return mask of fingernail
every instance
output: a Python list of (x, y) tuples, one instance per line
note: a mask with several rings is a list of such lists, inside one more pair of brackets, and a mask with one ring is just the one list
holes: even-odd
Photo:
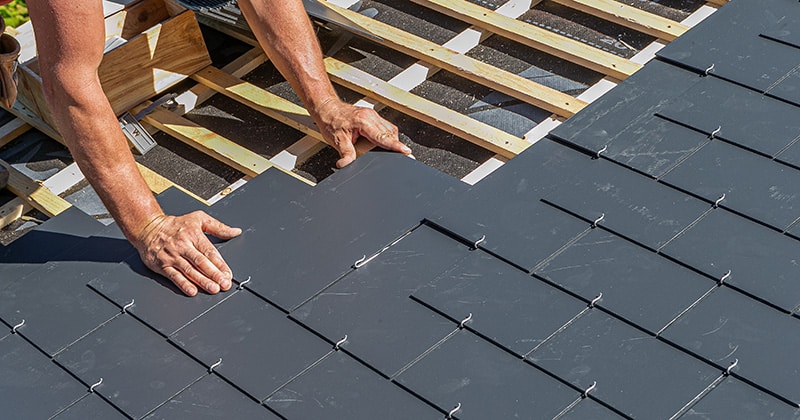
[(215, 294), (219, 292), (220, 288), (216, 283), (212, 283), (208, 286), (207, 291), (211, 294)]
[(229, 278), (228, 279), (229, 274), (227, 273), (225, 273), (225, 277), (220, 281), (220, 285), (223, 290), (228, 290), (231, 286), (231, 282)]
[(402, 150), (403, 153), (407, 154), (411, 154), (412, 150), (407, 146), (403, 146), (401, 150)]

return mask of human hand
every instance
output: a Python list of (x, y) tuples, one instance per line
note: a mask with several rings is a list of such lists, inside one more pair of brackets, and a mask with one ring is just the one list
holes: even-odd
[(317, 113), (317, 123), (324, 137), (340, 153), (340, 158), (337, 162), (337, 167), (342, 168), (355, 160), (356, 156), (355, 143), (361, 135), (381, 148), (402, 153), (413, 158), (412, 150), (399, 141), (397, 127), (384, 119), (373, 109), (355, 106), (344, 102), (336, 98), (332, 98), (322, 104)]
[(194, 296), (198, 293), (197, 285), (212, 295), (231, 288), (232, 272), (217, 250), (205, 235), (207, 233), (223, 240), (228, 240), (241, 234), (241, 229), (229, 227), (201, 211), (197, 211), (181, 216), (161, 215), (152, 220), (142, 231), (138, 238), (132, 242), (137, 249), (143, 262), (152, 270), (168, 278), (188, 296)]

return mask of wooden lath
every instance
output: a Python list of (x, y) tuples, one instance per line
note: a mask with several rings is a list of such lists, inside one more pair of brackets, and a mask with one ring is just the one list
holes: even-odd
[(680, 23), (642, 10), (614, 0), (552, 0), (557, 3), (632, 29), (664, 40), (671, 41), (686, 32), (690, 28)]
[(623, 58), (551, 31), (505, 16), (486, 8), (476, 5), (465, 0), (410, 0), (420, 5), (467, 22), (471, 24), (538, 50), (585, 67), (616, 79), (623, 80), (642, 67)]
[(334, 5), (326, 1), (321, 2), (379, 37), (381, 44), (482, 85), (553, 113), (566, 117), (572, 116), (586, 105), (583, 101), (577, 100), (573, 97), (525, 78), (441, 46), (435, 43), (360, 14)]

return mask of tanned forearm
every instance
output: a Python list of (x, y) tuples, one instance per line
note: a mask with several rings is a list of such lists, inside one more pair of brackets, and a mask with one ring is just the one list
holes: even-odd
[(135, 240), (144, 227), (162, 213), (138, 170), (115, 115), (104, 94), (97, 75), (97, 69), (103, 56), (104, 36), (103, 14), (101, 2), (89, 0), (33, 0), (28, 2), (34, 25), (40, 57), (40, 66), (46, 97), (59, 130), (77, 163), (125, 234), (130, 240)]
[(327, 75), (318, 41), (310, 21), (307, 16), (301, 0), (239, 0), (239, 5), (258, 40), (272, 62), (291, 85), (312, 113), (319, 113), (320, 108), (337, 97)]

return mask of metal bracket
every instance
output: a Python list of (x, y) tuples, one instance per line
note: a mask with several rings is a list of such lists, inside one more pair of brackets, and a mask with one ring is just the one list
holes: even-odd
[(120, 126), (124, 134), (140, 155), (143, 155), (154, 148), (157, 144), (155, 140), (140, 123), (139, 121), (158, 107), (164, 105), (173, 100), (177, 96), (174, 94), (167, 94), (152, 103), (135, 115), (133, 115), (128, 112), (124, 113), (119, 119)]

